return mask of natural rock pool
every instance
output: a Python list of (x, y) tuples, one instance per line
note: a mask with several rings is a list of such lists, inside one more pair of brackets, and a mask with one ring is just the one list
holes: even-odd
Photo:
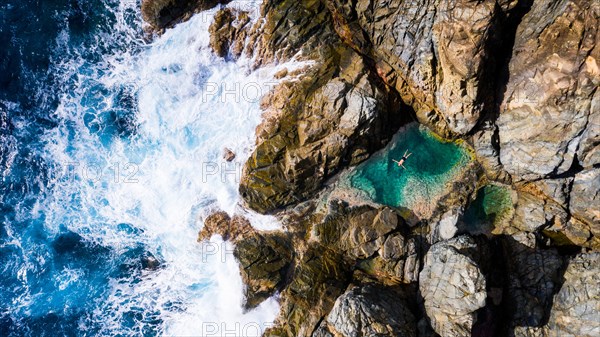
[[(446, 141), (417, 123), (411, 123), (400, 130), (394, 137), (388, 146), (357, 167), (349, 177), (350, 186), (363, 191), (374, 202), (394, 207), (411, 209), (416, 214), (426, 214), (431, 212), (439, 199), (449, 188), (449, 184), (471, 160), (471, 156), (467, 148), (459, 142)], [(404, 162), (404, 168), (397, 165), (393, 160), (399, 160), (407, 149), (411, 154)]]
[(466, 209), (462, 221), (465, 227), (464, 230), (473, 234), (481, 234), (479, 233), (489, 234), (497, 224), (504, 220), (509, 219), (512, 215), (513, 209), (513, 202), (510, 190), (505, 187), (491, 184), (481, 187), (477, 192), (475, 198)]

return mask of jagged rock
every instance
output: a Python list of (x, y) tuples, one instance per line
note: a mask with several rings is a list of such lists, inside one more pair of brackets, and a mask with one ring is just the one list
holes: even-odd
[(379, 210), (367, 207), (349, 211), (351, 212), (347, 215), (343, 215), (337, 219), (332, 219), (317, 226), (315, 231), (316, 236), (322, 243), (335, 248), (352, 258), (357, 259), (362, 259), (371, 257), (383, 244), (386, 239), (386, 235), (396, 229), (401, 221), (393, 210), (386, 208)]
[(577, 164), (586, 168), (597, 164), (598, 120), (600, 112), (599, 98), (600, 73), (598, 66), (600, 55), (600, 47), (598, 30), (600, 26), (600, 4), (596, 1), (574, 0), (534, 1), (530, 12), (525, 15), (517, 30), (515, 43), (509, 66), (509, 78), (497, 123), (499, 135), (500, 158), (504, 167), (514, 178), (530, 180), (559, 175), (568, 171), (573, 165), (577, 154)]
[(312, 335), (311, 337), (334, 337), (334, 335), (328, 329), (326, 321), (322, 321), (320, 325), (315, 331)]
[(446, 135), (453, 133), (464, 134), (470, 131), (477, 123), (483, 108), (486, 70), (488, 56), (486, 46), (491, 36), (495, 21), (513, 5), (508, 1), (417, 1), (361, 0), (350, 5), (343, 1), (331, 0), (330, 5), (336, 24), (336, 29), (345, 42), (374, 60), (380, 76), (400, 93), (405, 101), (415, 109), (420, 121), (435, 127), (439, 134)]
[(226, 57), (230, 52), (236, 58), (242, 54), (245, 42), (248, 32), (248, 25), (250, 18), (247, 12), (234, 10), (229, 8), (226, 8), (219, 11), (215, 14), (213, 23), (209, 27), (210, 39), (209, 43), (215, 54), (221, 57)]
[(561, 285), (561, 272), (564, 261), (554, 248), (542, 249), (537, 246), (534, 234), (523, 234), (512, 237), (507, 237), (503, 242), (503, 247), (507, 272), (506, 311), (509, 317), (511, 335), (520, 336), (525, 336), (539, 333), (544, 324), (547, 321), (553, 294)]
[(486, 305), (486, 280), (475, 260), (469, 255), (468, 250), (475, 249), (477, 245), (473, 239), (467, 236), (461, 236), (448, 241), (444, 241), (434, 244), (426, 254), (423, 269), (419, 276), (419, 288), (424, 300), (425, 309), (434, 330), (441, 336), (471, 336), (471, 330), (476, 317), (475, 312)]
[(257, 147), (244, 167), (240, 188), (240, 192), (249, 207), (261, 212), (268, 212), (305, 199), (321, 187), (322, 183), (343, 167), (364, 160), (364, 155), (382, 147), (396, 129), (392, 115), (398, 113), (397, 103), (387, 87), (376, 79), (369, 68), (357, 54), (339, 43), (323, 47), (319, 54), (318, 65), (313, 67), (298, 81), (281, 84), (263, 100), (263, 106), (267, 110), (264, 122), (257, 129)]
[(591, 337), (600, 335), (600, 253), (586, 253), (575, 256), (569, 263), (563, 277), (565, 281), (560, 290), (554, 297), (552, 308), (547, 328), (547, 336)]
[(487, 177), (493, 180), (509, 184), (511, 181), (510, 177), (504, 169), (500, 161), (497, 134), (497, 127), (494, 125), (487, 125), (477, 132), (471, 137), (477, 160), (482, 166)]
[(222, 236), (224, 240), (228, 240), (235, 244), (233, 254), (239, 262), (242, 279), (245, 285), (245, 308), (253, 308), (272, 295), (283, 286), (290, 266), (293, 259), (293, 248), (289, 236), (283, 232), (257, 232), (246, 218), (237, 215), (232, 218), (225, 212), (217, 211), (208, 216), (204, 221), (204, 226), (198, 235), (198, 241), (205, 241), (210, 239), (213, 235), (218, 234)]
[(406, 223), (392, 209), (385, 207), (374, 209), (370, 207), (362, 207), (355, 209), (346, 209), (338, 210), (339, 214), (326, 219), (322, 223), (314, 225), (313, 236), (323, 244), (339, 252), (351, 260), (359, 261), (357, 267), (368, 275), (386, 284), (410, 283), (416, 281), (419, 269), (419, 255), (420, 242), (414, 237), (405, 237), (401, 230), (407, 227)]
[(255, 232), (248, 220), (243, 217), (236, 215), (232, 218), (224, 211), (216, 211), (208, 216), (204, 221), (204, 225), (198, 236), (198, 242), (208, 240), (214, 235), (218, 234), (222, 236), (224, 240), (228, 240), (234, 243), (236, 242), (245, 236)]
[(388, 288), (367, 285), (362, 287), (355, 287), (347, 291), (337, 299), (326, 320), (330, 329), (336, 336), (345, 337), (375, 336), (386, 337), (409, 337), (416, 336), (416, 319), (408, 307), (407, 303), (401, 294)]
[(384, 284), (395, 284), (416, 282), (418, 279), (421, 256), (420, 252), (421, 242), (414, 237), (406, 239), (401, 233), (395, 233), (386, 237), (385, 241), (379, 249), (378, 254), (369, 259), (361, 260), (357, 267), (371, 277)]
[(593, 168), (576, 174), (572, 186), (570, 195), (569, 208), (572, 214), (582, 221), (584, 221), (589, 224), (592, 233), (596, 236), (600, 236), (600, 168)]
[(253, 308), (272, 295), (275, 291), (280, 290), (284, 283), (293, 258), (293, 250), (290, 239), (283, 233), (279, 232), (272, 232), (270, 233), (254, 233), (238, 241), (235, 246), (234, 251), (234, 255), (238, 260), (240, 264), (240, 269), (245, 286), (246, 301), (245, 306), (248, 308)]
[(315, 54), (320, 53), (320, 49), (324, 46), (338, 44), (339, 38), (335, 35), (331, 22), (331, 17), (327, 10), (323, 1), (319, 0), (298, 1), (282, 0), (264, 0), (261, 9), (261, 16), (265, 19), (253, 26), (249, 34), (249, 44), (246, 51), (249, 56), (253, 56), (256, 61), (256, 66), (287, 60), (295, 56), (300, 60), (315, 59)]
[(343, 293), (348, 286), (351, 276), (350, 269), (342, 256), (328, 248), (320, 245), (311, 245), (296, 266), (293, 277), (290, 283), (281, 295), (281, 310), (273, 328), (265, 332), (265, 336), (290, 336), (307, 337), (312, 335), (318, 327), (319, 323), (329, 312), (333, 306), (335, 299)]
[(158, 30), (169, 27), (178, 21), (190, 17), (193, 12), (197, 10), (204, 10), (213, 7), (218, 4), (228, 2), (228, 0), (143, 0), (141, 6), (141, 10), (144, 21), (151, 25), (153, 29)]

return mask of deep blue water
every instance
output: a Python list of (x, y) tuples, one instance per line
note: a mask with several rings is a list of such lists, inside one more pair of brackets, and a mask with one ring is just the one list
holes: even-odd
[[(201, 335), (204, 327), (219, 325), (223, 336), (234, 327), (266, 326), (273, 321), (279, 309), (276, 299), (269, 299), (252, 311), (244, 311), (242, 282), (237, 263), (230, 253), (232, 248), (218, 239), (202, 244), (195, 242), (204, 216), (216, 208), (243, 215), (266, 230), (279, 227), (273, 219), (250, 213), (239, 204), (239, 176), (201, 172), (206, 163), (223, 168), (222, 147), (231, 148), (237, 155), (229, 169), (240, 167), (249, 155), (261, 113), (258, 100), (233, 98), (226, 90), (208, 91), (207, 82), (221, 88), (267, 86), (286, 63), (251, 71), (251, 59), (233, 61), (216, 57), (209, 46), (208, 30), (215, 8), (182, 23), (150, 42), (144, 41), (138, 0), (15, 1), (0, 6), (1, 71), (0, 77), (0, 336), (124, 336)], [(232, 1), (227, 6), (254, 6), (251, 13), (257, 13), (260, 2)]]
[[(42, 137), (62, 122), (55, 114), (61, 96), (80, 89), (82, 84), (77, 81), (78, 73), (98, 70), (95, 66), (105, 54), (124, 49), (137, 50), (131, 39), (119, 37), (123, 32), (114, 29), (117, 18), (113, 12), (120, 3), (108, 0), (19, 0), (0, 3), (0, 188), (0, 336), (74, 336), (95, 335), (102, 331), (101, 321), (107, 314), (101, 305), (108, 295), (108, 283), (120, 280), (135, 283), (143, 271), (154, 268), (153, 258), (142, 244), (116, 252), (114, 247), (104, 246), (68, 229), (77, 226), (77, 218), (65, 216), (62, 223), (52, 223), (58, 230), (48, 230), (47, 213), (43, 201), (65, 176), (62, 169), (45, 152), (47, 137)], [(109, 94), (101, 85), (87, 85), (88, 107), (100, 104), (93, 99), (113, 95), (114, 104), (100, 114), (89, 114), (85, 125), (105, 138), (107, 147), (115, 137), (125, 137), (133, 131), (129, 119), (135, 106), (135, 93), (125, 87), (119, 92)], [(140, 311), (125, 312), (132, 327), (140, 320), (145, 320), (143, 334), (152, 335), (160, 320)], [(127, 20), (134, 31), (139, 30), (135, 10), (123, 10), (119, 19)], [(126, 224), (121, 224), (122, 232), (131, 234), (136, 229)], [(73, 197), (72, 203), (63, 206), (77, 210), (77, 198)], [(127, 317), (122, 322), (127, 325)]]

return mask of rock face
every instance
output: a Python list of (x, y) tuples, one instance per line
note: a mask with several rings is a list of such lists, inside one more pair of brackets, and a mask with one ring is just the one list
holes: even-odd
[[(277, 212), (290, 232), (256, 232), (245, 219), (220, 212), (208, 217), (198, 239), (205, 240), (218, 233), (235, 244), (249, 309), (279, 290), (281, 310), (275, 326), (264, 335), (329, 337), (350, 336), (594, 336), (599, 336), (598, 251), (600, 244), (600, 52), (599, 42), (600, 2), (580, 0), (537, 1), (521, 0), (429, 0), (423, 1), (393, 0), (264, 0), (259, 19), (250, 22), (247, 13), (227, 8), (218, 11), (210, 28), (210, 45), (217, 56), (236, 59), (245, 53), (256, 67), (293, 60), (305, 62), (304, 68), (276, 73), (279, 84), (262, 99), (263, 121), (256, 131), (256, 145), (244, 169), (239, 193), (249, 207), (262, 213)], [(359, 163), (384, 146), (401, 125), (415, 118), (446, 138), (461, 138), (473, 146), (476, 159), (466, 176), (454, 183), (448, 196), (436, 203), (440, 211), (421, 221), (412, 221), (409, 212), (385, 207), (332, 205), (327, 190), (316, 200), (311, 200), (338, 171)], [(464, 228), (465, 206), (482, 186), (500, 183), (511, 189), (511, 211), (501, 223), (486, 230)], [(157, 30), (169, 25), (195, 9), (215, 5), (218, 1), (143, 0), (143, 18)]]
[(599, 28), (600, 24), (600, 4), (595, 1), (535, 1), (530, 11), (519, 25), (509, 66), (509, 78), (497, 122), (499, 133), (500, 159), (505, 168), (514, 178), (531, 180), (555, 176), (565, 173), (575, 164), (587, 168), (598, 163), (598, 152), (600, 108), (600, 93), (597, 89), (600, 84), (599, 64), (600, 60)]
[[(302, 58), (315, 62), (298, 81), (285, 81), (263, 99), (262, 105), (265, 110), (264, 121), (258, 128), (256, 148), (244, 168), (240, 191), (248, 206), (262, 212), (269, 212), (311, 196), (324, 182), (341, 168), (364, 160), (368, 154), (382, 147), (398, 127), (397, 119), (392, 116), (400, 113), (397, 97), (378, 77), (361, 56), (343, 44), (333, 30), (330, 15), (320, 2), (291, 2), (285, 1), (276, 5), (288, 16), (279, 19), (283, 22), (276, 30), (269, 33), (269, 20), (263, 29), (268, 31), (261, 38), (261, 52), (279, 46), (278, 55), (302, 53)], [(281, 34), (287, 34), (291, 34), (285, 45), (274, 39)], [(315, 12), (316, 17), (306, 22), (306, 11)], [(300, 34), (303, 44), (294, 39), (295, 34)], [(312, 29), (300, 33), (299, 29)], [(290, 25), (300, 19), (300, 24)], [(319, 21), (320, 26), (312, 26)]]
[(337, 336), (349, 337), (370, 336), (409, 337), (416, 336), (416, 321), (402, 295), (389, 289), (369, 285), (362, 287), (354, 287), (346, 292), (337, 299), (326, 320), (328, 328)]
[(402, 233), (402, 228), (407, 226), (403, 219), (398, 216), (396, 212), (388, 208), (377, 209), (363, 208), (354, 210), (337, 218), (331, 218), (315, 226), (314, 230), (315, 236), (320, 242), (339, 251), (353, 260), (358, 261), (358, 269), (386, 284), (393, 284), (410, 283), (416, 281), (418, 277), (420, 241), (414, 237), (408, 237)]
[(293, 251), (289, 235), (282, 232), (265, 232), (261, 233), (253, 229), (247, 219), (237, 215), (232, 218), (225, 212), (217, 211), (206, 218), (202, 229), (199, 234), (198, 241), (209, 240), (213, 234), (220, 234), (224, 240), (229, 240), (235, 244), (233, 254), (239, 262), (241, 275), (245, 285), (246, 302), (244, 304), (246, 308), (252, 308), (259, 304), (283, 286), (293, 260)]
[(485, 103), (481, 96), (485, 93), (486, 61), (489, 57), (486, 45), (491, 37), (495, 21), (509, 6), (509, 1), (427, 1), (360, 0), (350, 5), (342, 1), (330, 1), (338, 33), (353, 47), (374, 60), (379, 74), (402, 95), (403, 100), (414, 108), (420, 121), (435, 127), (442, 134), (464, 134), (470, 131), (477, 123)]
[(336, 298), (344, 292), (350, 280), (351, 275), (349, 267), (341, 255), (323, 246), (313, 245), (308, 248), (295, 268), (293, 278), (281, 295), (281, 311), (276, 323), (276, 327), (265, 333), (266, 336), (311, 336), (318, 326), (320, 322), (331, 309)]
[(293, 259), (293, 250), (289, 238), (283, 233), (273, 232), (275, 233), (254, 233), (237, 242), (234, 251), (234, 256), (238, 259), (243, 280), (246, 286), (246, 301), (245, 306), (248, 308), (253, 308), (282, 288), (286, 280), (287, 275)]
[(194, 11), (208, 9), (220, 3), (225, 3), (229, 0), (142, 0), (141, 9), (143, 19), (155, 30), (163, 29), (168, 27), (185, 18), (189, 18)]
[(507, 313), (511, 325), (509, 335), (519, 336), (525, 334), (525, 331), (540, 331), (547, 320), (552, 302), (552, 297), (559, 287), (561, 282), (561, 274), (564, 263), (563, 259), (555, 249), (540, 249), (537, 245), (533, 235), (519, 235), (516, 240), (508, 237), (503, 243), (503, 249), (507, 258), (506, 264), (507, 276)]
[(486, 280), (477, 263), (464, 251), (475, 248), (476, 243), (469, 237), (463, 236), (451, 240), (438, 243), (432, 246), (426, 255), (424, 266), (419, 276), (419, 288), (424, 300), (424, 306), (433, 328), (440, 336), (471, 336), (471, 330), (476, 317), (475, 312), (486, 305)]
[(250, 22), (250, 18), (247, 12), (233, 10), (228, 7), (217, 12), (214, 18), (214, 21), (209, 28), (210, 38), (210, 45), (213, 50), (218, 56), (225, 57), (229, 54), (236, 58), (241, 55), (245, 44), (245, 40), (247, 36), (247, 26)]
[(555, 296), (547, 328), (547, 336), (571, 336), (590, 337), (600, 335), (600, 286), (600, 253), (587, 253), (578, 255), (570, 261), (564, 276), (565, 281), (560, 290)]

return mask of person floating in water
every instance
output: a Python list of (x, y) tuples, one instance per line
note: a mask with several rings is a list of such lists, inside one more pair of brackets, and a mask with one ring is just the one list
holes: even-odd
[(406, 150), (404, 154), (400, 160), (396, 160), (392, 159), (398, 166), (403, 168), (406, 169), (406, 168), (403, 164), (407, 158), (411, 156), (409, 155), (412, 155), (412, 153), (408, 153), (408, 150)]

